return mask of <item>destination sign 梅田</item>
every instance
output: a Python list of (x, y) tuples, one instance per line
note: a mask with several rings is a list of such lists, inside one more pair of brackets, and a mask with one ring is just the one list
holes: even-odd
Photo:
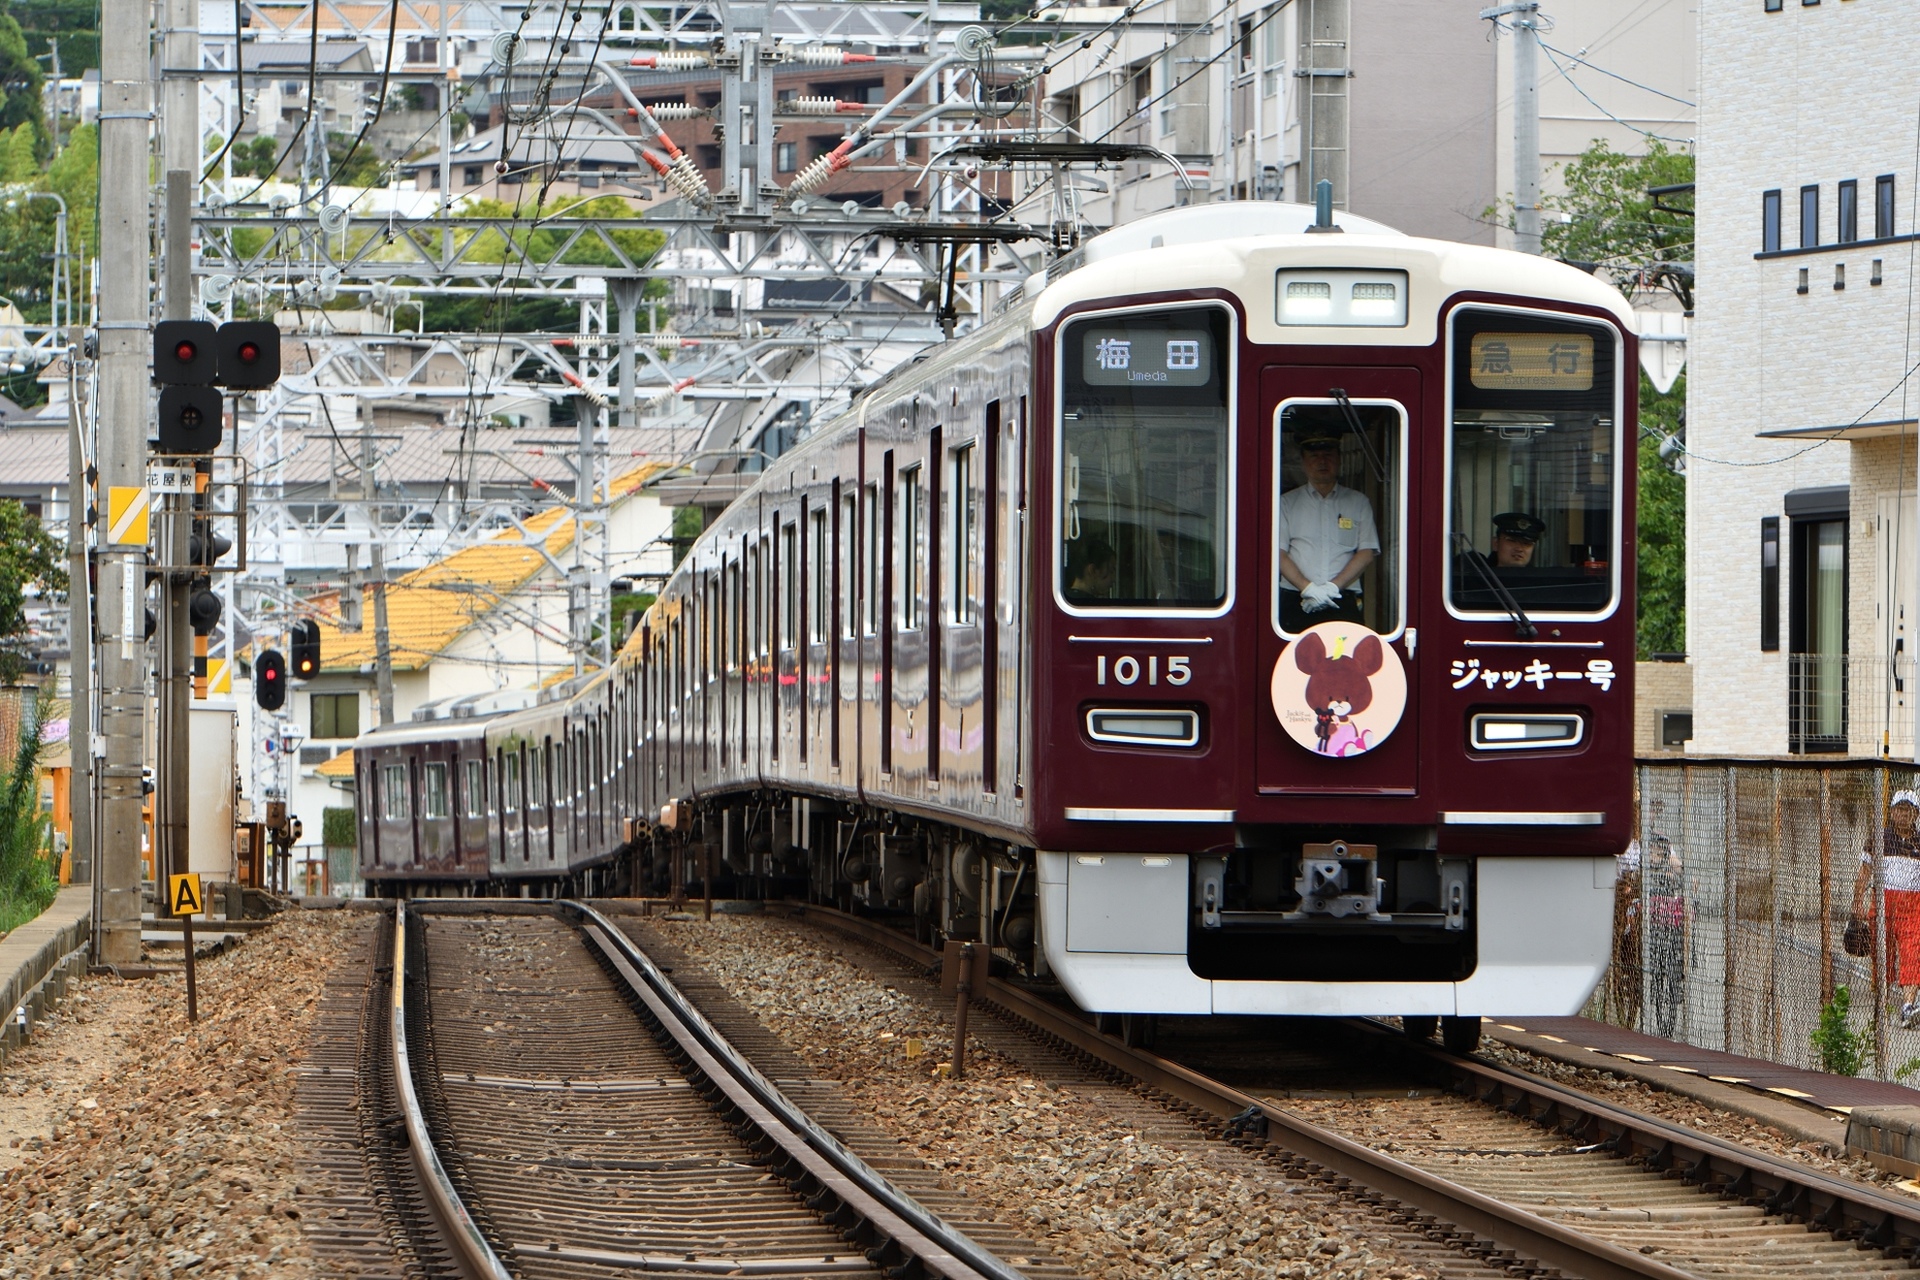
[(1184, 330), (1142, 326), (1088, 329), (1084, 337), (1084, 377), (1088, 384), (1106, 386), (1204, 386), (1211, 380), (1213, 365), (1210, 333), (1203, 329)]
[(1484, 390), (1588, 391), (1592, 389), (1594, 345), (1592, 336), (1584, 333), (1486, 332), (1473, 334), (1470, 341), (1470, 375), (1473, 387)]

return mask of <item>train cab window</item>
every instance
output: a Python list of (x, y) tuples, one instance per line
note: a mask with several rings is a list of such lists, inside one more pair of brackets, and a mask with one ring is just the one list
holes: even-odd
[(1515, 605), (1527, 614), (1580, 616), (1607, 613), (1617, 595), (1619, 404), (1616, 337), (1608, 327), (1555, 317), (1463, 309), (1453, 316), (1450, 455), (1449, 604), (1457, 613), (1507, 616)]
[(1088, 317), (1068, 324), (1059, 347), (1060, 421), (1057, 439), (1058, 589), (1062, 604), (1072, 612), (1175, 609), (1216, 613), (1228, 603), (1232, 535), (1228, 507), (1231, 484), (1230, 416), (1232, 331), (1228, 312), (1212, 308)]
[(423, 768), (422, 806), (424, 817), (428, 819), (445, 819), (449, 814), (448, 787), (448, 766), (442, 762), (429, 762)]
[(388, 820), (405, 820), (410, 817), (408, 801), (409, 789), (406, 767), (402, 765), (388, 765), (384, 767), (383, 792), (385, 802), (384, 813)]
[(478, 760), (465, 761), (465, 815), (470, 818), (480, 818), (485, 816), (485, 785), (483, 775), (483, 762)]
[(1290, 637), (1322, 622), (1361, 623), (1382, 636), (1397, 635), (1403, 622), (1405, 597), (1404, 448), (1406, 409), (1391, 401), (1314, 399), (1283, 403), (1275, 417), (1274, 626)]

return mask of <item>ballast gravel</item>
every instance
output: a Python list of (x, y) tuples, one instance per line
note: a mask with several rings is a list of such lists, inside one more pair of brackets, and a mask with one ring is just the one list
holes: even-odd
[(834, 1080), (874, 1121), (1009, 1223), (1020, 1222), (1063, 1261), (1089, 1276), (1146, 1280), (1159, 1277), (1336, 1278), (1340, 1280), (1413, 1280), (1433, 1273), (1406, 1260), (1358, 1205), (1350, 1215), (1326, 1194), (1307, 1191), (1270, 1172), (1250, 1177), (1245, 1156), (1221, 1143), (1173, 1144), (1116, 1120), (1110, 1110), (1072, 1086), (1056, 1086), (976, 1043), (967, 1057), (965, 1080), (953, 1080), (939, 1070), (951, 1057), (951, 1008), (875, 977), (828, 942), (777, 918), (718, 914), (711, 922), (674, 922), (670, 938), (823, 1078)]
[(304, 1206), (313, 1188), (298, 1169), (299, 1154), (288, 1128), (293, 1118), (297, 1064), (304, 1055), (322, 980), (341, 955), (347, 917), (339, 911), (289, 911), (230, 952), (197, 963), (199, 1023), (187, 1022), (183, 975), (133, 980), (89, 977), (0, 1071), (0, 1106), (10, 1114), (0, 1168), (0, 1280), (66, 1276), (158, 1280), (320, 1276), (303, 1235)]

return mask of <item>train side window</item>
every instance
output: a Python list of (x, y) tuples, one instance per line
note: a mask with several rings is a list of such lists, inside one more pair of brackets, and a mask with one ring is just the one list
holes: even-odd
[(811, 536), (810, 579), (809, 583), (810, 641), (814, 644), (824, 644), (828, 640), (830, 593), (828, 585), (829, 539), (827, 511), (816, 508), (810, 512)]
[(879, 486), (870, 482), (866, 487), (865, 510), (862, 533), (863, 573), (864, 578), (862, 594), (862, 634), (869, 637), (877, 634), (878, 628), (881, 569), (879, 554), (880, 504)]
[(427, 819), (446, 819), (449, 815), (448, 784), (448, 765), (443, 762), (429, 762), (423, 768), (423, 817)]
[(1177, 609), (1189, 613), (1218, 614), (1230, 605), (1233, 536), (1229, 501), (1232, 490), (1231, 408), (1233, 332), (1229, 313), (1217, 307), (1087, 317), (1066, 325), (1058, 353), (1059, 412), (1056, 485), (1057, 587), (1062, 604), (1072, 613)]
[(1578, 617), (1609, 613), (1618, 595), (1620, 404), (1618, 338), (1608, 326), (1555, 316), (1463, 308), (1452, 317), (1448, 605), (1463, 615), (1507, 616), (1503, 595), (1531, 615)]
[(918, 463), (902, 468), (899, 483), (901, 531), (901, 596), (900, 624), (903, 630), (915, 630), (924, 625), (925, 613), (926, 494), (923, 467)]
[(1277, 569), (1273, 600), (1275, 626), (1290, 637), (1324, 621), (1358, 622), (1385, 637), (1398, 634), (1405, 611), (1404, 448), (1407, 414), (1396, 402), (1311, 400), (1287, 401), (1276, 413), (1273, 558)]
[(797, 648), (799, 644), (800, 578), (801, 571), (798, 529), (796, 523), (788, 522), (781, 526), (780, 543), (776, 551), (779, 568), (778, 583), (779, 596), (776, 626), (776, 647), (784, 650)]
[(383, 789), (385, 802), (384, 815), (388, 820), (405, 820), (409, 818), (408, 794), (409, 790), (405, 766), (396, 764), (384, 766)]
[(503, 799), (503, 811), (510, 814), (518, 812), (520, 805), (520, 784), (521, 762), (518, 750), (504, 754)]
[(546, 771), (543, 762), (543, 753), (541, 748), (535, 746), (530, 752), (527, 771), (528, 806), (531, 811), (543, 808), (547, 800), (545, 786)]
[(480, 818), (485, 816), (485, 787), (483, 762), (479, 760), (467, 760), (465, 764), (464, 788), (465, 792), (465, 816), (472, 818)]
[(951, 567), (952, 599), (951, 619), (957, 626), (977, 623), (981, 590), (980, 579), (979, 516), (975, 483), (976, 441), (969, 441), (952, 450), (950, 502), (952, 525), (952, 563)]

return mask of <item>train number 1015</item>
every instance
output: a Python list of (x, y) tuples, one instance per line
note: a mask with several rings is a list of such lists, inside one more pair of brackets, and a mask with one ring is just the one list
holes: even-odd
[(1163, 672), (1159, 655), (1149, 655), (1143, 661), (1131, 655), (1121, 655), (1113, 660), (1110, 669), (1107, 657), (1101, 655), (1096, 658), (1096, 683), (1103, 686), (1108, 684), (1110, 673), (1112, 683), (1124, 686), (1133, 686), (1144, 678), (1147, 685), (1154, 686), (1162, 682), (1174, 686), (1185, 686), (1192, 678), (1188, 655), (1169, 656), (1165, 660)]

